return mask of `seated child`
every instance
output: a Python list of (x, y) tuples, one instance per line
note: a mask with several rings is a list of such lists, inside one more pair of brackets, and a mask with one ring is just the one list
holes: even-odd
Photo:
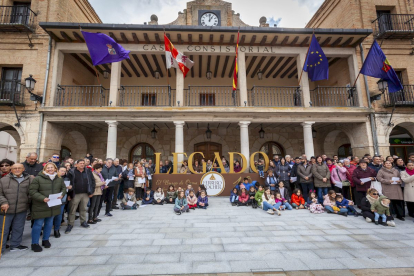
[(280, 192), (282, 198), (283, 198), (288, 201), (290, 201), (290, 194), (288, 189), (284, 187), (284, 182), (282, 181), (280, 181), (278, 185), (278, 189), (277, 187), (276, 192)]
[(305, 201), (303, 197), (300, 189), (295, 189), (292, 195), (291, 202), (292, 207), (297, 209), (304, 209), (305, 207)]
[(159, 186), (154, 194), (154, 199), (153, 203), (155, 206), (155, 204), (159, 205), (163, 205), (164, 201), (165, 198), (164, 193), (161, 187), (160, 188)]
[(347, 209), (348, 211), (348, 215), (354, 214), (355, 217), (358, 217), (359, 214), (355, 209), (353, 205), (355, 204), (353, 202), (346, 199), (341, 195), (339, 194), (337, 194), (335, 198), (336, 200), (336, 206), (339, 208)]
[(378, 221), (380, 216), (382, 219), (382, 225), (387, 226), (386, 220), (387, 222), (387, 216), (391, 216), (390, 215), (389, 207), (390, 201), (386, 196), (380, 196), (379, 200), (378, 200), (371, 205), (371, 211), (374, 212), (375, 218), (374, 216), (375, 221), (375, 224), (378, 225), (379, 223)]
[(258, 207), (262, 208), (262, 204), (263, 198), (264, 190), (263, 186), (260, 185), (258, 188), (258, 189), (255, 195), (255, 199), (257, 206)]
[(201, 193), (203, 190), (206, 194), (207, 197), (207, 192), (205, 187), (204, 185), (200, 185), (198, 188), (198, 192), (196, 193), (196, 197), (199, 198), (201, 194)]
[(315, 190), (309, 192), (308, 200), (307, 205), (311, 213), (319, 214), (320, 213), (324, 213), (324, 209), (322, 205), (320, 204), (319, 204), (317, 196)]
[(280, 192), (276, 192), (275, 195), (275, 203), (278, 204), (280, 203), (280, 210), (286, 210), (284, 209), (291, 210), (292, 210), (292, 207), (285, 198), (282, 197)]
[(145, 205), (152, 204), (154, 200), (154, 194), (152, 190), (148, 189), (147, 188), (146, 192), (143, 197), (142, 201), (142, 205)]
[(258, 170), (259, 176), (259, 177), (264, 178), (265, 178), (264, 173), (264, 165), (263, 160), (259, 159), (257, 164), (256, 169)]
[(235, 187), (231, 193), (230, 197), (230, 201), (232, 205), (232, 206), (236, 206), (238, 201), (238, 192), (237, 188), (236, 189)]
[(240, 192), (239, 190), (239, 197), (238, 201), (237, 206), (248, 206), (249, 202), (249, 195), (246, 190), (245, 188), (242, 188)]
[(266, 177), (265, 184), (266, 187), (270, 187), (271, 192), (272, 191), (275, 191), (278, 184), (277, 178), (274, 174), (273, 170), (269, 169), (268, 172), (268, 176)]
[(197, 203), (199, 208), (206, 209), (207, 209), (208, 205), (208, 198), (206, 192), (203, 190), (202, 190), (199, 197), (198, 198), (198, 203)]
[(180, 191), (184, 191), (182, 187), (178, 187), (175, 193), (175, 194), (177, 198)]
[(255, 199), (256, 190), (255, 190), (254, 186), (251, 186), (249, 190), (249, 201), (251, 202), (252, 206), (252, 208), (256, 209), (258, 205), (257, 204), (256, 200)]
[(193, 190), (192, 189), (189, 193), (189, 195), (187, 197), (187, 201), (189, 209), (191, 209), (195, 210), (195, 209), (197, 206), (197, 202), (198, 200), (196, 196), (195, 195)]
[[(121, 205), (122, 210), (127, 210), (136, 209), (140, 206), (137, 204), (137, 200), (135, 194), (135, 189), (133, 188), (128, 188), (128, 190), (124, 195)], [(128, 205), (128, 202), (132, 202), (133, 204), (132, 206)]]
[(165, 200), (166, 203), (169, 204), (174, 204), (175, 202), (176, 196), (177, 198), (176, 192), (173, 185), (170, 185), (168, 190), (167, 193)]
[(184, 212), (189, 212), (189, 208), (187, 202), (187, 200), (185, 196), (185, 192), (184, 191), (180, 191), (175, 201), (174, 210), (177, 215), (181, 215)]
[(186, 189), (185, 193), (186, 198), (188, 196), (190, 191), (193, 190), (192, 187), (193, 186), (189, 184), (187, 187), (187, 191)]
[(328, 213), (332, 213), (339, 214), (345, 216), (349, 215), (348, 214), (348, 210), (344, 208), (342, 209), (337, 206), (336, 205), (336, 194), (334, 190), (330, 190), (327, 195), (324, 196), (324, 199), (323, 204)]

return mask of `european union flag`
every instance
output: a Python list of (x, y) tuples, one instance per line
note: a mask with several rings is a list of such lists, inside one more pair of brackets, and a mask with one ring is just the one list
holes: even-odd
[(311, 42), (306, 59), (303, 70), (308, 73), (309, 78), (313, 81), (323, 80), (328, 79), (329, 75), (329, 64), (327, 59), (325, 55), (314, 34), (313, 34)]
[(102, 64), (117, 62), (121, 61), (125, 59), (129, 59), (129, 55), (130, 51), (125, 50), (121, 45), (117, 43), (110, 37), (105, 34), (101, 33), (91, 33), (82, 31), (82, 33), (88, 48), (94, 66)]
[(404, 89), (397, 75), (392, 66), (391, 66), (382, 50), (376, 41), (374, 41), (364, 63), (360, 72), (362, 74), (381, 79), (386, 80), (388, 84), (388, 89), (390, 93), (400, 91)]

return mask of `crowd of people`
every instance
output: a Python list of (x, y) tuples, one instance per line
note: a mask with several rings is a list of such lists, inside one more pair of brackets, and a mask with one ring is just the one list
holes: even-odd
[[(123, 160), (110, 158), (103, 160), (88, 154), (83, 158), (76, 161), (70, 156), (61, 162), (59, 154), (53, 154), (47, 162), (41, 164), (36, 153), (29, 153), (23, 163), (15, 163), (7, 159), (0, 161), (1, 178), (0, 183), (0, 203), (1, 209), (0, 220), (4, 242), (2, 252), (9, 247), (11, 251), (29, 250), (28, 246), (21, 245), (26, 220), (31, 222), (32, 251), (38, 252), (51, 247), (50, 236), (60, 238), (60, 227), (66, 225), (65, 233), (69, 235), (75, 224), (75, 220), (80, 219), (80, 227), (87, 228), (102, 221), (99, 216), (105, 203), (105, 217), (112, 217), (111, 211), (115, 209), (136, 210), (141, 205), (151, 204), (156, 205), (171, 204), (175, 213), (179, 215), (197, 209), (207, 210), (209, 204), (207, 191), (201, 184), (196, 192), (190, 184), (186, 189), (170, 185), (165, 192), (160, 186), (153, 192), (152, 179), (156, 168), (152, 161), (143, 159), (132, 163)], [(249, 206), (262, 209), (270, 214), (282, 215), (280, 211), (298, 209), (309, 209), (311, 213), (334, 213), (346, 216), (350, 214), (357, 216), (362, 215), (367, 221), (382, 225), (395, 226), (394, 218), (405, 220), (407, 206), (409, 216), (414, 216), (414, 154), (410, 154), (406, 165), (403, 159), (394, 157), (371, 156), (367, 154), (363, 158), (351, 157), (340, 160), (336, 155), (331, 159), (325, 155), (308, 158), (304, 155), (293, 159), (289, 156), (281, 157), (275, 155), (271, 161), (268, 170), (264, 172), (266, 165), (262, 159), (255, 162), (259, 176), (264, 179), (264, 186), (255, 181), (250, 183), (248, 177), (235, 186), (230, 197), (231, 204), (235, 206)], [(196, 160), (193, 165), (196, 173), (203, 173), (204, 162), (208, 171), (222, 172), (220, 166), (210, 160)], [(173, 173), (173, 164), (168, 160), (160, 163), (160, 173)], [(225, 171), (230, 172), (229, 163), (224, 157), (221, 161)], [(242, 167), (239, 161), (234, 161), (234, 172), (241, 172)], [(188, 164), (184, 161), (179, 172), (188, 173)], [(53, 195), (62, 203), (52, 204)], [(355, 205), (361, 210), (357, 212)]]

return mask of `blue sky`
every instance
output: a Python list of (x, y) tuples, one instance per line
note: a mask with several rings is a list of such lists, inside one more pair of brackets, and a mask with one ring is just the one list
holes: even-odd
[[(236, 13), (240, 13), (242, 20), (246, 23), (253, 26), (258, 26), (260, 17), (265, 16), (269, 19), (269, 23), (272, 25), (277, 22), (279, 27), (289, 27), (300, 28), (305, 26), (315, 12), (323, 2), (325, 0), (236, 0), (227, 0), (233, 4), (233, 9)], [(159, 19), (159, 24), (167, 24), (175, 20), (178, 16), (178, 12), (183, 11), (186, 7), (186, 3), (190, 0), (88, 0), (92, 5), (104, 23), (113, 23), (142, 24), (149, 21), (152, 14), (156, 14)]]

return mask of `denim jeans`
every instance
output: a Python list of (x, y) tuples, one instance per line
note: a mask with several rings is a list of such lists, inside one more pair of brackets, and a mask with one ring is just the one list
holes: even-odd
[(278, 210), (281, 205), (281, 202), (278, 203), (272, 206), (272, 205), (267, 202), (264, 201), (263, 204), (263, 210), (266, 211), (269, 209), (273, 210), (273, 208), (277, 209)]
[[(329, 213), (333, 213), (334, 211), (332, 207), (330, 206), (325, 206), (325, 208)], [(343, 213), (347, 213), (348, 211), (348, 209), (344, 208), (340, 208), (340, 211), (338, 212)]]
[(262, 177), (264, 177), (264, 171), (262, 170), (257, 171), (259, 172), (259, 176)]
[(42, 226), (44, 225), (43, 230), (43, 236), (42, 240), (49, 240), (53, 224), (54, 217), (46, 217), (48, 218), (35, 219), (34, 222), (31, 235), (32, 237), (32, 244), (39, 244), (40, 234), (42, 230)]
[(347, 206), (348, 214), (356, 214), (357, 212), (354, 207), (355, 206), (350, 205), (348, 207)]
[(386, 222), (387, 220), (387, 218), (385, 214), (383, 214), (381, 215), (375, 212), (374, 214), (375, 216), (375, 221), (378, 221), (379, 219), (379, 217), (381, 217), (383, 222)]
[(282, 204), (285, 208), (285, 209), (290, 210), (292, 210), (292, 206), (287, 202), (286, 202)]
[(323, 199), (324, 201), (323, 196), (326, 195), (328, 192), (328, 187), (323, 187), (325, 188), (318, 188), (317, 191), (318, 196), (318, 200), (320, 204), (323, 204)]
[(232, 202), (230, 203), (234, 203), (238, 200), (238, 196), (232, 196), (230, 200)]
[(55, 216), (53, 222), (55, 232), (56, 231), (60, 230), (61, 222), (62, 224), (62, 219), (64, 212), (65, 204), (62, 204), (61, 207), (61, 211), (60, 215)]

